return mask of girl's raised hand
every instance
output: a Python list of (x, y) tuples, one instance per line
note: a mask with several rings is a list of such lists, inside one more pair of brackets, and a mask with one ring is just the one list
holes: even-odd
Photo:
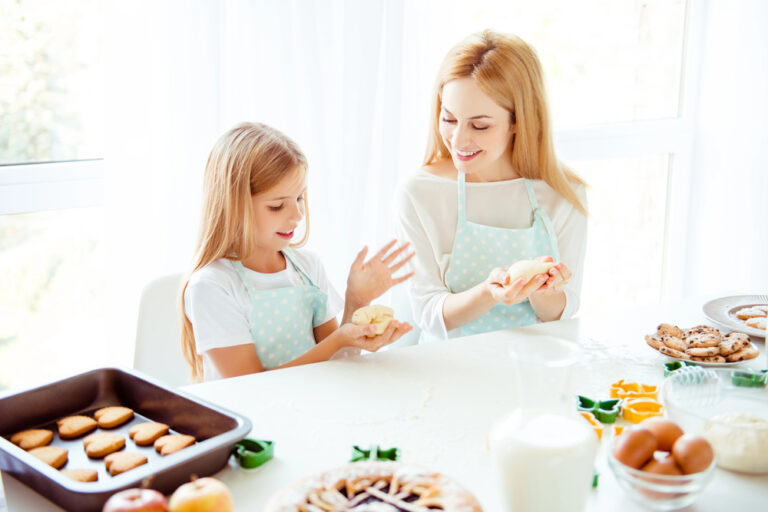
[(369, 325), (360, 326), (349, 323), (343, 324), (340, 329), (344, 335), (346, 346), (353, 346), (367, 351), (374, 352), (398, 339), (408, 332), (412, 330), (412, 326), (406, 322), (400, 322), (396, 320), (392, 320), (387, 328), (381, 335), (370, 337), (367, 335), (375, 333), (375, 325)]
[(358, 254), (350, 269), (347, 283), (346, 298), (347, 302), (352, 304), (356, 307), (361, 307), (369, 304), (373, 300), (383, 294), (392, 287), (406, 280), (412, 276), (412, 272), (396, 278), (392, 276), (409, 260), (415, 255), (414, 251), (398, 260), (399, 256), (403, 253), (409, 244), (407, 241), (390, 252), (398, 240), (392, 240), (367, 261), (365, 259), (368, 250), (366, 245)]

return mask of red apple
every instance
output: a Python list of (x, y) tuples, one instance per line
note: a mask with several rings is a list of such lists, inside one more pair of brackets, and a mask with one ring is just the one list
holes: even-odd
[(231, 496), (229, 491), (225, 484), (214, 478), (204, 477), (182, 485), (170, 496), (169, 505), (170, 512), (231, 512), (233, 508)]
[(102, 512), (168, 512), (168, 504), (164, 495), (156, 490), (150, 489), (131, 488), (117, 493), (111, 496), (105, 504), (103, 508)]

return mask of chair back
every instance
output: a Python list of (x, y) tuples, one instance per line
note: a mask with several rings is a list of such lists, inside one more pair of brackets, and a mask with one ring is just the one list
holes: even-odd
[(157, 278), (148, 283), (142, 292), (139, 307), (134, 358), (134, 368), (160, 380), (173, 387), (190, 384), (190, 368), (183, 356), (180, 343), (181, 327), (177, 307), (177, 296), (182, 282), (183, 274), (176, 273)]

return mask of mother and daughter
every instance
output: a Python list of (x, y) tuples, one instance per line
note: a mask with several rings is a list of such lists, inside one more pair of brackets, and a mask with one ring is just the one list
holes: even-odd
[[(289, 137), (263, 124), (242, 123), (221, 136), (211, 152), (205, 169), (202, 219), (192, 270), (181, 292), (182, 348), (195, 380), (210, 380), (327, 360), (344, 349), (375, 351), (399, 339), (413, 328), (406, 322), (392, 321), (384, 332), (374, 336), (374, 327), (351, 324), (352, 313), (408, 279), (413, 315), (425, 338), (440, 339), (515, 327), (569, 317), (577, 311), (586, 240), (585, 184), (556, 158), (541, 66), (534, 50), (519, 38), (486, 30), (459, 43), (447, 54), (436, 81), (427, 149), (423, 167), (399, 188), (395, 202), (398, 237), (405, 243), (390, 242), (366, 261), (367, 249), (362, 249), (351, 266), (343, 301), (329, 281), (317, 256), (301, 247), (309, 234), (309, 215), (306, 202), (308, 164), (301, 150)], [(557, 263), (546, 273), (512, 281), (505, 268), (517, 261), (532, 259)], [(303, 240), (293, 243), (294, 231), (304, 222)], [(407, 263), (411, 271), (396, 278), (395, 274)]]

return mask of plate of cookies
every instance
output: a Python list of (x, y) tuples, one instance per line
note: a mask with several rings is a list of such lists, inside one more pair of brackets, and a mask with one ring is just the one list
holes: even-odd
[(647, 344), (662, 354), (675, 359), (694, 362), (703, 366), (711, 366), (734, 365), (758, 357), (760, 353), (747, 334), (740, 332), (732, 332), (725, 334), (717, 328), (709, 325), (699, 325), (685, 329), (669, 323), (662, 323), (657, 328), (655, 333), (646, 335), (645, 339)]
[(703, 311), (707, 318), (713, 322), (729, 329), (743, 332), (753, 336), (765, 338), (768, 325), (768, 295), (740, 295), (738, 296), (731, 296), (714, 299), (704, 304)]

